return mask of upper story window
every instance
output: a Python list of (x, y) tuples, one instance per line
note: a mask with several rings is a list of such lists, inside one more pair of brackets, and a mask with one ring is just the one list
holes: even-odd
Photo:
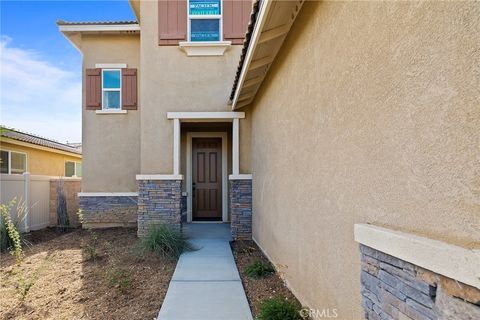
[(82, 175), (82, 166), (80, 162), (68, 161), (66, 161), (65, 164), (65, 177), (81, 177)]
[(195, 42), (216, 41), (222, 41), (222, 11), (221, 0), (188, 0), (188, 33), (189, 41)]
[(8, 174), (22, 174), (27, 171), (27, 157), (26, 153), (16, 152), (12, 151), (0, 150), (0, 161), (1, 173)]
[(102, 103), (103, 109), (121, 109), (121, 73), (121, 69), (102, 69)]

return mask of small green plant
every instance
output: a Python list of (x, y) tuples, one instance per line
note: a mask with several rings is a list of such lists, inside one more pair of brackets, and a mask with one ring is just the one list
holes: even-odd
[(24, 301), (29, 292), (31, 288), (35, 283), (35, 279), (36, 280), (34, 277), (24, 278), (22, 277), (18, 282), (17, 291), (20, 297), (20, 301)]
[(77, 213), (76, 211), (77, 218), (78, 216), (78, 220), (83, 226), (84, 222), (84, 215), (82, 210), (81, 209), (78, 209)]
[(10, 217), (10, 212), (11, 208), (15, 205), (16, 200), (14, 198), (8, 205), (2, 204), (0, 206), (0, 242), (1, 251), (11, 250), (11, 254), (15, 256), (17, 263), (20, 263), (23, 255), (22, 243), (22, 239), (19, 231), (17, 227)]
[(150, 225), (147, 233), (140, 243), (140, 250), (141, 254), (148, 252), (154, 252), (160, 254), (161, 256), (173, 259), (177, 259), (185, 251), (195, 250), (182, 234), (181, 231), (167, 225), (161, 225)]
[(276, 297), (269, 299), (264, 300), (260, 305), (258, 314), (255, 320), (300, 320), (302, 319), (300, 315), (301, 306), (298, 302), (294, 302), (287, 300), (281, 296), (276, 296)]
[(275, 271), (273, 267), (269, 262), (265, 262), (261, 260), (257, 260), (253, 262), (246, 266), (245, 271), (245, 272), (248, 277), (257, 279), (266, 277), (274, 273)]
[(132, 287), (132, 278), (130, 273), (128, 270), (120, 268), (114, 266), (109, 270), (108, 270), (106, 274), (106, 278), (110, 286), (117, 288), (123, 293), (127, 291)]
[(99, 257), (97, 249), (98, 241), (98, 236), (93, 231), (89, 230), (90, 235), (90, 239), (85, 248), (85, 249), (87, 256), (87, 260), (95, 260)]

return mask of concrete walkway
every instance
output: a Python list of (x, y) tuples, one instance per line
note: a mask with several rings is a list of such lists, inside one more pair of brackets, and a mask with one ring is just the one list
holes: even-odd
[(206, 224), (184, 224), (183, 229), (193, 245), (200, 250), (182, 254), (178, 262), (163, 304), (159, 313), (158, 320), (252, 320), (252, 316), (232, 253), (229, 242), (231, 240), (229, 224)]

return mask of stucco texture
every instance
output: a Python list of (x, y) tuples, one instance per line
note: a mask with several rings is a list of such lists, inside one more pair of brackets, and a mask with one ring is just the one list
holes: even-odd
[(54, 150), (48, 151), (48, 149), (42, 147), (38, 148), (28, 147), (1, 141), (0, 146), (1, 150), (22, 152), (27, 154), (27, 170), (30, 174), (37, 175), (55, 176), (60, 177), (65, 175), (65, 161), (82, 162), (82, 156), (60, 151), (56, 152)]
[(360, 299), (360, 262), (358, 246), (353, 239), (353, 223), (370, 223), (426, 236), (470, 248), (480, 248), (480, 11), (480, 2), (318, 2), (305, 3), (279, 55), (270, 70), (251, 108), (251, 118), (253, 189), (253, 237), (282, 271), (289, 285), (304, 304), (316, 309), (337, 308), (340, 319), (362, 319)]
[[(138, 191), (135, 175), (140, 172), (140, 111), (142, 107), (142, 100), (139, 94), (138, 110), (128, 110), (128, 114), (100, 115), (93, 110), (85, 110), (85, 90), (83, 90), (82, 118), (83, 166), (82, 192), (134, 192)], [(83, 56), (83, 72), (88, 68), (95, 68), (96, 63), (126, 63), (128, 68), (140, 68), (140, 39), (139, 35), (126, 34), (122, 35), (82, 35), (80, 45)], [(138, 69), (139, 79), (142, 74)], [(138, 80), (138, 87), (142, 82)]]
[[(141, 65), (142, 69), (141, 78), (142, 85), (141, 90), (142, 97), (146, 97), (143, 102), (141, 116), (141, 174), (173, 174), (173, 121), (167, 119), (167, 112), (220, 112), (231, 111), (231, 107), (228, 103), (231, 86), (237, 68), (242, 46), (236, 45), (229, 47), (223, 56), (189, 57), (177, 46), (158, 46), (158, 1), (142, 1), (140, 5), (141, 25)], [(249, 139), (242, 139), (243, 135), (249, 132), (240, 130), (240, 151), (249, 152)], [(242, 158), (241, 169), (249, 173), (249, 163), (246, 158)], [(242, 127), (250, 119), (241, 119)]]

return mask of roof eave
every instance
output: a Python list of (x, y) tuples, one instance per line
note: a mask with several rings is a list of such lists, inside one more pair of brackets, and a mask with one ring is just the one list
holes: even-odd
[[(253, 101), (268, 71), (270, 66), (274, 61), (295, 19), (303, 4), (304, 0), (296, 1), (285, 1), (263, 0), (254, 26), (253, 32), (246, 51), (244, 59), (240, 61), (240, 66), (241, 70), (234, 82), (232, 90), (231, 99), (232, 110), (236, 110), (250, 105)], [(256, 50), (259, 45), (265, 46), (270, 52), (269, 56), (256, 57)], [(253, 77), (248, 73), (260, 69), (264, 71), (258, 76)], [(272, 21), (283, 21), (277, 17), (283, 17), (286, 23), (272, 26)], [(264, 54), (266, 50), (262, 48)], [(249, 89), (244, 91), (245, 87)], [(276, 15), (275, 19), (272, 15)]]
[(129, 0), (129, 2), (130, 6), (136, 17), (138, 22), (140, 22), (140, 0)]
[(71, 25), (58, 25), (60, 32), (65, 33), (77, 32), (86, 33), (94, 33), (103, 32), (113, 33), (136, 32), (140, 32), (140, 24), (73, 24)]

